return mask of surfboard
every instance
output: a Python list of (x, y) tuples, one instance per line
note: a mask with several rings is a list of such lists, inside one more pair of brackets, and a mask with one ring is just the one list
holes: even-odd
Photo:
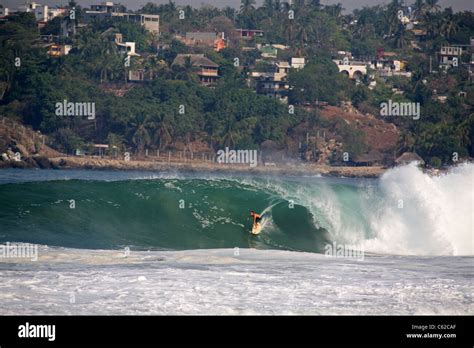
[(252, 226), (252, 228), (251, 233), (255, 235), (261, 234), (260, 233), (262, 229), (262, 224), (260, 223), (256, 223), (256, 224)]

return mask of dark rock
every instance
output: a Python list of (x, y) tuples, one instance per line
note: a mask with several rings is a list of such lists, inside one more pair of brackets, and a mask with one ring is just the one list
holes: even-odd
[(39, 157), (34, 157), (34, 159), (37, 164), (39, 168), (44, 169), (50, 169), (53, 167), (51, 163), (48, 158), (41, 156), (37, 156)]
[(13, 168), (17, 168), (24, 169), (29, 167), (28, 164), (22, 161), (11, 161), (10, 164), (11, 162), (11, 167)]
[(38, 164), (37, 163), (33, 158), (29, 157), (25, 158), (24, 162), (26, 163), (29, 168), (38, 168)]

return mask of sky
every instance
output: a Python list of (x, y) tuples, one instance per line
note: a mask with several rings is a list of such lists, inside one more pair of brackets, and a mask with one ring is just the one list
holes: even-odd
[[(322, 0), (321, 4), (330, 4), (341, 3), (346, 10), (350, 12), (356, 8), (360, 8), (366, 5), (370, 6), (378, 4), (388, 3), (391, 0)], [(238, 8), (240, 4), (240, 0), (174, 0), (179, 5), (191, 5), (195, 7), (199, 7), (203, 4), (209, 4), (219, 7), (232, 6)], [(445, 7), (451, 6), (455, 11), (464, 10), (474, 11), (474, 0), (440, 0), (439, 4)], [(134, 10), (139, 8), (148, 2), (153, 2), (159, 4), (168, 2), (168, 0), (115, 0), (115, 2), (119, 2), (125, 5), (128, 9)], [(25, 3), (25, 0), (0, 0), (0, 4), (4, 5), (4, 7), (16, 8), (20, 5)], [(37, 3), (48, 5), (57, 5), (66, 4), (68, 0), (36, 0)], [(88, 6), (91, 4), (97, 4), (106, 0), (75, 0), (82, 6)], [(257, 0), (257, 4), (260, 5), (264, 0)], [(404, 1), (408, 4), (415, 1)]]

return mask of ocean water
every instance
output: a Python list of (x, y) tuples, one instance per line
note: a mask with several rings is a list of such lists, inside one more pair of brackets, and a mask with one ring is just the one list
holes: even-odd
[[(473, 189), (474, 165), (466, 164), (451, 169), (449, 173), (436, 177), (427, 176), (414, 165), (391, 169), (379, 179), (360, 179), (312, 177), (265, 177), (206, 174), (78, 171), (0, 170), (0, 243), (32, 243), (39, 245), (37, 261), (26, 258), (0, 258), (0, 314), (473, 314), (474, 247), (473, 242)], [(249, 210), (269, 213), (270, 219), (259, 236), (250, 235)], [(360, 251), (352, 255), (328, 254), (328, 246)]]

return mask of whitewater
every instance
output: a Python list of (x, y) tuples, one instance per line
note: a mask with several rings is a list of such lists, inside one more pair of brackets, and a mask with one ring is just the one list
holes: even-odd
[[(108, 314), (269, 314), (473, 314), (473, 249), (473, 189), (474, 167), (471, 163), (460, 165), (439, 176), (429, 176), (414, 164), (389, 170), (379, 179), (264, 177), (203, 174), (63, 171), (25, 171), (7, 170), (0, 173), (0, 242), (36, 243), (39, 247), (38, 260), (0, 258), (0, 314)], [(272, 219), (259, 237), (250, 236), (247, 214), (254, 207), (259, 211), (270, 211)], [(358, 246), (366, 252), (363, 259), (324, 255), (324, 246), (329, 243)], [(68, 200), (75, 198), (76, 210), (70, 210)], [(184, 202), (185, 209), (177, 208)]]

